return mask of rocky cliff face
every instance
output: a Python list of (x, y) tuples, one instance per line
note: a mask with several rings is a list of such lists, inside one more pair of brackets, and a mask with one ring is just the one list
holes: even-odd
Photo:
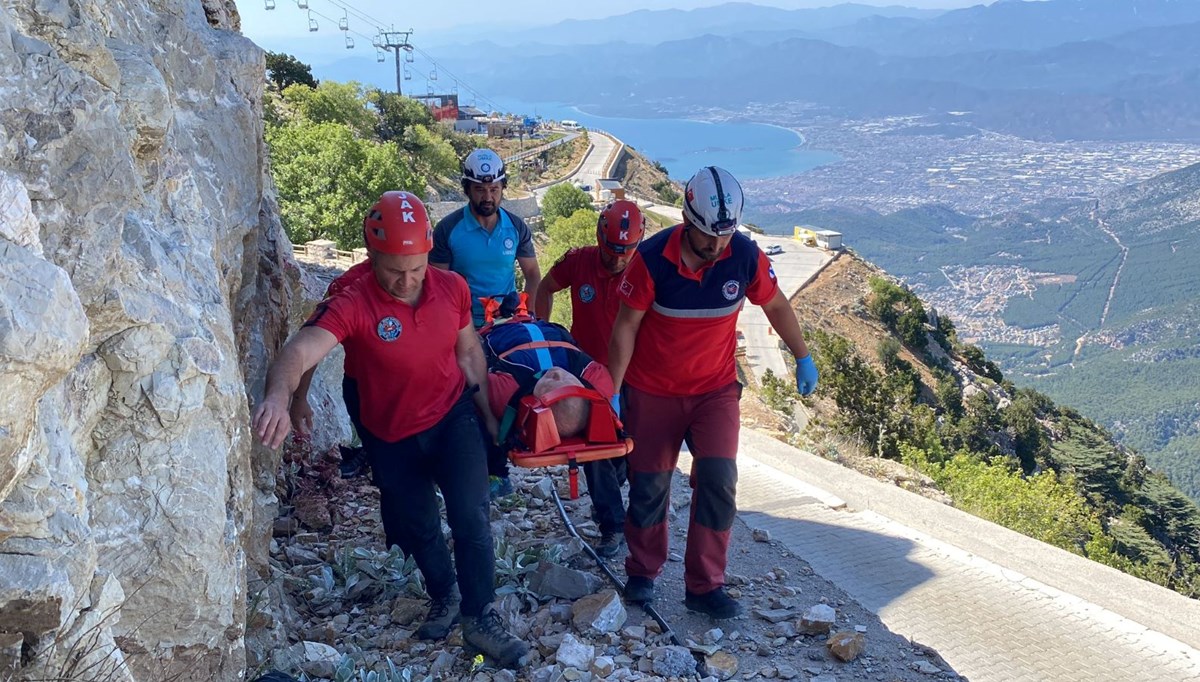
[(266, 171), (260, 112), (264, 68), (262, 52), (241, 35), (233, 0), (0, 0), (0, 453), (0, 678), (19, 665), (18, 677), (127, 680), (236, 679), (242, 674), (247, 570), (263, 565), (273, 485), (273, 455), (253, 447), (248, 424), (246, 377), (262, 378), (265, 361), (286, 331), (289, 246), (279, 226)]

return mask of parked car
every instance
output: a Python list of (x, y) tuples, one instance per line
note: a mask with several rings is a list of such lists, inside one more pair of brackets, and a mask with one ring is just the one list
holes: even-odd
[(783, 253), (784, 251), (783, 247), (779, 245), (770, 245), (765, 251), (766, 255), (778, 255)]

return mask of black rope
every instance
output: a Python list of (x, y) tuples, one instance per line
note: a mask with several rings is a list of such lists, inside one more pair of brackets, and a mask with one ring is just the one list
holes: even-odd
[[(617, 588), (620, 594), (624, 593), (625, 585), (612, 570), (604, 559), (600, 557), (592, 547), (582, 539), (569, 518), (556, 488), (552, 488), (553, 498), (561, 519), (564, 523), (570, 535), (581, 541), (583, 547), (609, 579)], [(645, 612), (652, 617), (669, 636), (675, 645), (684, 646), (674, 631), (658, 612), (649, 603), (645, 603), (641, 605)]]

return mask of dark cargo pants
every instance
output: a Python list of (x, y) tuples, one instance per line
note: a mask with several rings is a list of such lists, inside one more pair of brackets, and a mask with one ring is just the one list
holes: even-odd
[[(364, 430), (362, 438), (380, 494), (382, 520), (388, 548), (397, 544), (405, 554), (413, 556), (422, 573), (430, 596), (436, 598), (449, 594), (456, 577), (462, 596), (461, 612), (466, 616), (477, 617), (494, 598), (494, 555), (489, 516), (489, 501), (486, 453), (471, 395), (468, 391), (437, 424), (422, 432), (394, 443), (383, 442)], [(453, 564), (442, 529), (435, 485), (441, 489), (454, 542), (454, 560)]]

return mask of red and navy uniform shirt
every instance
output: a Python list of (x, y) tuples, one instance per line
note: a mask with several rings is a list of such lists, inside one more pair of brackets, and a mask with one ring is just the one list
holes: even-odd
[[(354, 265), (336, 278), (330, 283), (325, 293), (325, 299), (330, 299), (346, 289), (364, 277), (374, 276), (370, 260), (365, 260)], [(354, 379), (356, 374), (351, 364), (351, 355), (345, 354), (343, 364), (343, 374), (350, 379)]]
[[(518, 381), (509, 373), (500, 371), (489, 372), (488, 389), (489, 404), (494, 414), (498, 419), (502, 418), (506, 408), (519, 387)], [(613, 395), (614, 391), (613, 381), (606, 367), (593, 360), (584, 369), (582, 379), (590, 384), (602, 396), (607, 397)]]
[(375, 277), (365, 277), (332, 298), (321, 303), (304, 326), (316, 326), (332, 333), (343, 346), (359, 371), (358, 382), (362, 423), (371, 434), (387, 442), (396, 442), (430, 428), (445, 416), (463, 392), (466, 378), (458, 364), (455, 351), (459, 330), (472, 325), (470, 292), (462, 277), (452, 272), (428, 268), (422, 293), (416, 307), (395, 299), (380, 286)]
[(735, 353), (737, 316), (746, 299), (758, 306), (768, 302), (777, 294), (778, 286), (768, 259), (751, 239), (737, 232), (716, 262), (704, 264), (698, 272), (689, 271), (681, 260), (681, 240), (685, 231), (682, 225), (647, 238), (639, 247), (639, 257), (630, 263), (618, 288), (621, 301), (637, 310), (646, 311), (637, 336), (636, 347), (624, 380), (639, 390), (661, 396), (688, 396), (704, 394), (736, 381)]
[(570, 288), (572, 304), (572, 325), (570, 331), (583, 351), (598, 362), (608, 365), (608, 346), (620, 302), (616, 291), (622, 276), (610, 273), (602, 264), (598, 245), (571, 249), (551, 268), (549, 275), (560, 285)]

